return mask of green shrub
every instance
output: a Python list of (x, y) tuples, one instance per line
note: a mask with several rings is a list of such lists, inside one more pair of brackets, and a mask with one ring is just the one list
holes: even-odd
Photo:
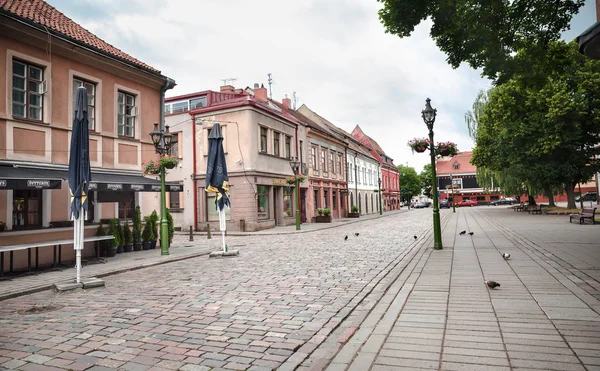
[(159, 234), (158, 231), (158, 224), (159, 218), (155, 209), (150, 215), (149, 218), (151, 221), (152, 230), (153, 236), (153, 241), (158, 239)]
[(112, 248), (117, 249), (120, 244), (120, 237), (119, 224), (118, 220), (113, 218), (114, 219), (110, 219), (109, 226), (109, 234), (113, 236), (114, 238), (112, 241)]
[(351, 207), (351, 211), (354, 213), (360, 212), (359, 211), (359, 210), (358, 206), (354, 205)]
[(169, 245), (171, 244), (173, 239), (174, 233), (174, 221), (172, 216), (168, 208), (166, 208), (166, 216), (168, 227), (168, 237)]
[(331, 212), (331, 209), (327, 208), (326, 208), (322, 210), (323, 214), (323, 215), (328, 216), (330, 216)]
[(143, 227), (142, 225), (141, 214), (140, 205), (136, 206), (135, 211), (133, 217), (133, 233), (132, 237), (134, 242), (136, 243), (141, 242), (141, 235)]
[(142, 235), (143, 242), (150, 242), (154, 240), (155, 239), (153, 233), (152, 222), (149, 216), (148, 216), (144, 218), (144, 227)]
[(133, 242), (133, 236), (128, 224), (129, 223), (125, 223), (122, 227), (124, 239), (125, 244), (132, 244)]

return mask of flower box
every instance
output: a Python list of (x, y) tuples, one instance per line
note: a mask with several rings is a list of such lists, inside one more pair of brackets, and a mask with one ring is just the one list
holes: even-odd
[(332, 221), (332, 217), (329, 215), (319, 215), (315, 217), (315, 222), (318, 223), (331, 223)]
[(348, 214), (348, 218), (358, 218), (360, 217), (360, 213), (356, 212), (349, 212)]

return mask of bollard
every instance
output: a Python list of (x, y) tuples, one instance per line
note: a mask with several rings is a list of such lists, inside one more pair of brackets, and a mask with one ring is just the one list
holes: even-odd
[(207, 224), (207, 239), (211, 239), (212, 235), (211, 237), (211, 233), (210, 224)]
[(192, 226), (190, 226), (189, 235), (189, 239), (190, 243), (192, 241), (194, 241), (193, 234), (193, 230)]

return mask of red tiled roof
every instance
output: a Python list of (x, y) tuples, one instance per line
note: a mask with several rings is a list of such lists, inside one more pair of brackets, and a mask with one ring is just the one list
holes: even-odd
[[(476, 167), (470, 163), (472, 152), (461, 152), (454, 156), (447, 159), (440, 159), (436, 161), (436, 172), (438, 176), (443, 175), (457, 174), (472, 173), (476, 173)], [(453, 168), (455, 164), (459, 165), (458, 169)]]
[(124, 52), (102, 40), (66, 16), (48, 3), (42, 0), (0, 0), (0, 8), (4, 11), (25, 19), (29, 21), (45, 27), (59, 34), (75, 40), (80, 43), (93, 48), (103, 53), (116, 57), (136, 66), (141, 67), (154, 73), (160, 73), (160, 71), (136, 59)]

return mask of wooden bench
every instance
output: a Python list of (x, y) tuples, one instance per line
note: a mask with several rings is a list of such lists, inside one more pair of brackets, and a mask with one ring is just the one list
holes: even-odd
[(537, 214), (537, 213), (541, 214), (542, 212), (542, 210), (545, 205), (541, 204), (537, 204), (539, 205), (533, 205), (527, 208), (528, 213), (531, 214)]
[(523, 211), (525, 207), (525, 204), (523, 203), (520, 204), (512, 207), (513, 209), (513, 211)]
[[(36, 257), (35, 269), (39, 269), (39, 248), (44, 247), (53, 246), (54, 250), (53, 257), (53, 263), (52, 267), (56, 268), (57, 263), (62, 265), (62, 245), (69, 245), (74, 243), (73, 239), (54, 240), (22, 244), (0, 246), (0, 279), (4, 274), (4, 252), (10, 252), (10, 258), (9, 271), (13, 272), (13, 255), (14, 251), (24, 250), (28, 250), (28, 272), (31, 272), (32, 262), (31, 250), (35, 247)], [(114, 239), (114, 236), (94, 236), (90, 237), (84, 238), (84, 242), (96, 242), (96, 248), (97, 256), (98, 258), (100, 249), (98, 244), (101, 241)], [(57, 246), (58, 248), (58, 262), (57, 259)]]
[(590, 219), (594, 225), (595, 223), (595, 215), (597, 208), (584, 208), (581, 213), (574, 214), (570, 214), (570, 224), (574, 218), (579, 219), (579, 223), (582, 224), (584, 223), (585, 219)]

